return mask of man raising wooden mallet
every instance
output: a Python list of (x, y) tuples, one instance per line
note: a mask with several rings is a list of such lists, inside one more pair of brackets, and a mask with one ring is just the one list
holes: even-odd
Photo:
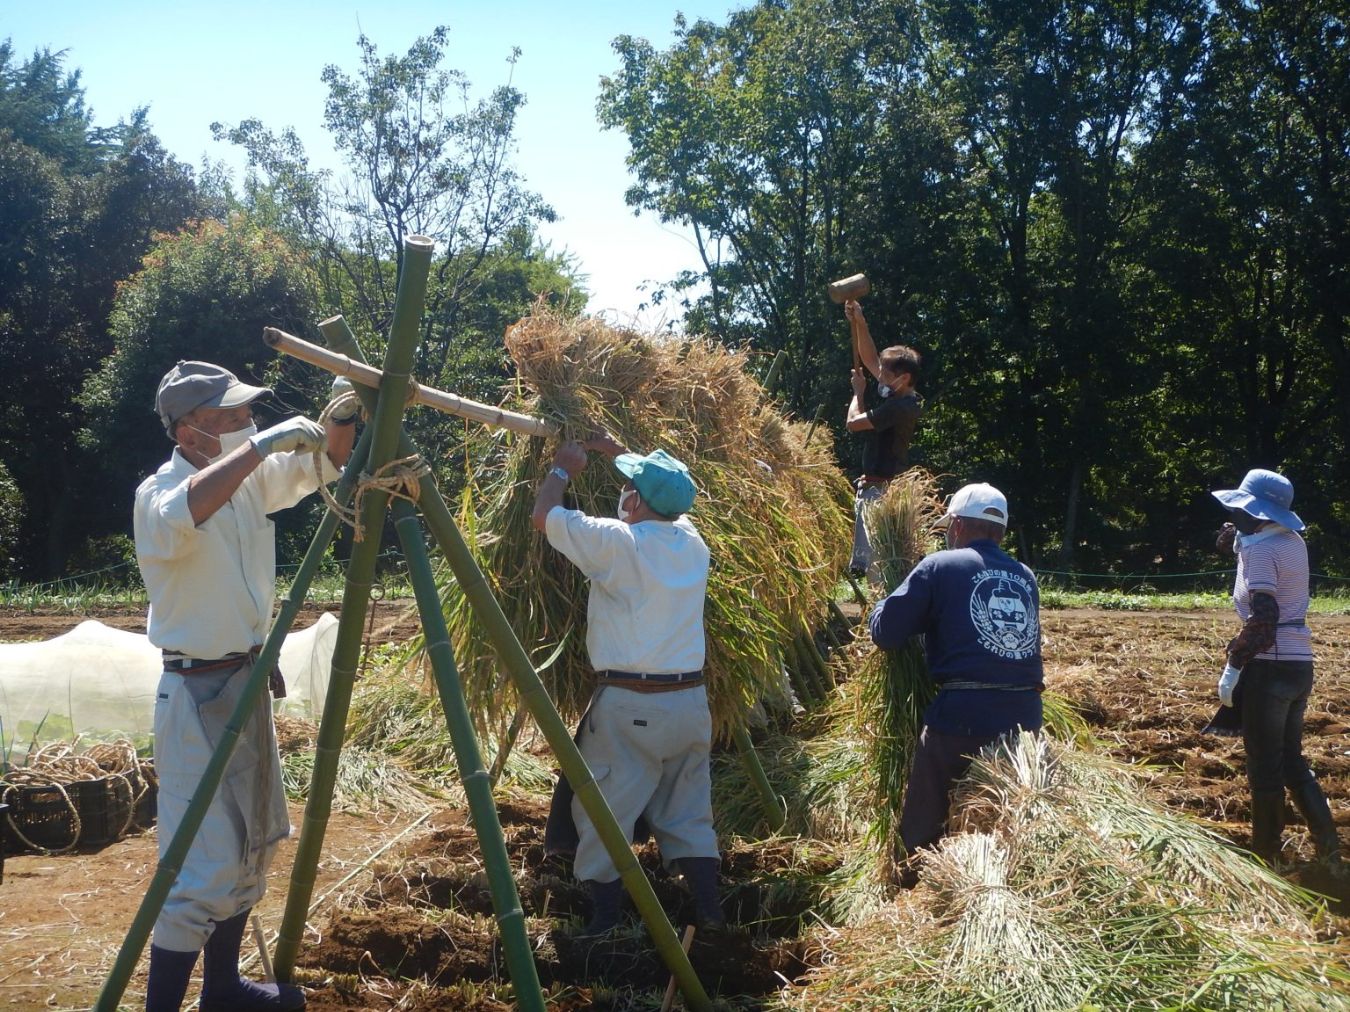
[[(879, 576), (872, 565), (871, 553), (863, 518), (866, 507), (883, 496), (890, 481), (908, 467), (909, 446), (923, 406), (922, 399), (915, 388), (920, 366), (920, 355), (907, 345), (891, 345), (878, 354), (860, 303), (851, 298), (843, 304), (851, 328), (855, 352), (855, 364), (851, 376), (853, 395), (847, 410), (846, 425), (849, 432), (865, 433), (861, 474), (856, 483), (854, 540), (850, 571), (856, 578), (866, 574), (879, 583)], [(867, 394), (867, 377), (864, 368), (876, 378), (879, 402), (869, 408)]]

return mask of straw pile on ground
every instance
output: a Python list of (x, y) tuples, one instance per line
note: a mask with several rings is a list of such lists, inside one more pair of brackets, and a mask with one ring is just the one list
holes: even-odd
[(779, 1008), (795, 1010), (972, 1009), (1347, 1008), (1346, 945), (1317, 942), (1316, 920), (1322, 910), (1315, 901), (1194, 820), (1165, 811), (1147, 797), (1132, 769), (1043, 736), (1025, 734), (985, 752), (954, 802), (955, 831), (923, 860), (920, 885), (855, 926), (820, 934), (829, 958), (805, 989), (782, 994)]
[[(512, 326), (505, 339), (519, 374), (519, 399), (512, 407), (557, 422), (564, 437), (585, 439), (603, 428), (636, 453), (662, 448), (688, 463), (700, 493), (690, 516), (711, 550), (712, 562), (705, 615), (709, 695), (716, 735), (723, 737), (743, 722), (755, 701), (782, 697), (782, 661), (802, 633), (822, 625), (832, 591), (844, 568), (849, 542), (849, 485), (833, 460), (825, 434), (808, 443), (806, 426), (784, 419), (746, 368), (746, 356), (703, 340), (664, 340), (612, 328), (597, 319), (566, 319), (543, 309)], [(539, 438), (517, 438), (504, 445), (481, 486), (471, 488), (462, 519), (498, 599), (565, 719), (579, 718), (595, 685), (584, 645), (586, 581), (529, 523), (535, 492), (548, 468), (554, 446)], [(453, 584), (446, 591), (447, 615), (471, 709), (497, 737), (517, 705), (512, 685), (501, 677), (485, 633)], [(588, 468), (571, 482), (565, 503), (597, 516), (612, 516), (623, 479), (608, 461), (592, 455)]]

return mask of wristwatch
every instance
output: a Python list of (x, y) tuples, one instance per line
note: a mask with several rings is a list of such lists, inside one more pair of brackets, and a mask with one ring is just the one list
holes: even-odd
[(554, 465), (548, 473), (561, 479), (565, 483), (569, 483), (571, 476), (565, 469), (560, 466)]

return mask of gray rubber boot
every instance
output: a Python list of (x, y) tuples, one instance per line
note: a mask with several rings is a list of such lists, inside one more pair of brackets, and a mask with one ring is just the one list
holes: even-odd
[(1252, 794), (1251, 817), (1252, 824), (1251, 851), (1273, 868), (1277, 863), (1280, 855), (1280, 843), (1284, 822), (1284, 790), (1275, 791), (1256, 791)]
[(1293, 802), (1308, 826), (1314, 843), (1318, 859), (1328, 863), (1337, 863), (1340, 859), (1340, 842), (1332, 814), (1326, 797), (1316, 780), (1310, 780), (1290, 790)]
[(717, 883), (720, 860), (714, 857), (688, 857), (679, 859), (677, 863), (683, 876), (688, 884), (694, 900), (696, 926), (699, 932), (715, 932), (725, 930), (726, 923), (719, 899)]

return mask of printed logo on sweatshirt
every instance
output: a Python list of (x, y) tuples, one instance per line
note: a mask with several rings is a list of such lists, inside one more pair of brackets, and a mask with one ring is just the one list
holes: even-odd
[(970, 597), (970, 613), (980, 646), (1002, 658), (1019, 660), (1034, 656), (1039, 644), (1038, 618), (1030, 582), (1022, 575), (1006, 570), (987, 569), (973, 576), (974, 585)]

